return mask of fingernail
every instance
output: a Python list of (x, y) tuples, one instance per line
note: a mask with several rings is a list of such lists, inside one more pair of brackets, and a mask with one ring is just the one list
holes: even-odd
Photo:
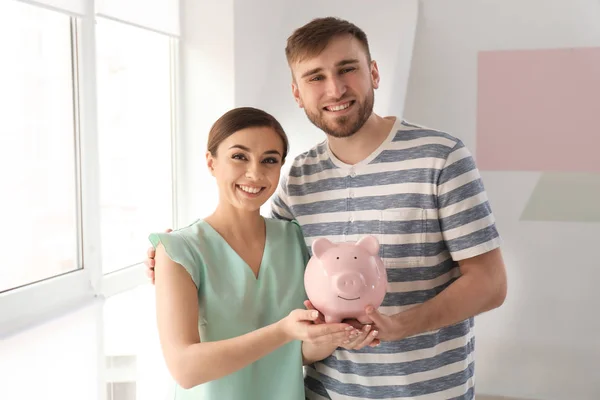
[(372, 332), (372, 336), (375, 337), (378, 335), (378, 331), (376, 330)]
[(365, 332), (368, 332), (371, 328), (371, 326), (369, 325), (367, 325), (363, 328)]
[(352, 331), (354, 328), (351, 326), (349, 326), (344, 330), (348, 331)]
[(373, 307), (370, 306), (366, 308), (366, 312), (369, 313), (373, 312)]
[(318, 315), (318, 311), (313, 311), (311, 314), (313, 318), (317, 318), (319, 314)]

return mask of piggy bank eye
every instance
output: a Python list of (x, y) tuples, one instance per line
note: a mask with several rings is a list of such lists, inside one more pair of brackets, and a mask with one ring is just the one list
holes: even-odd
[(354, 258), (355, 259), (357, 259), (356, 255)]
[(338, 257), (335, 258), (338, 259), (339, 259), (339, 255)]

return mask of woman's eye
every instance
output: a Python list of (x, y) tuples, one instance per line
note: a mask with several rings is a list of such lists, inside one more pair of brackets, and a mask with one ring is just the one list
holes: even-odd
[(279, 162), (278, 159), (274, 158), (265, 158), (267, 159), (263, 160), (263, 163), (273, 164), (277, 164)]
[(241, 154), (235, 154), (231, 157), (234, 159), (241, 160), (246, 160), (246, 159), (245, 155)]

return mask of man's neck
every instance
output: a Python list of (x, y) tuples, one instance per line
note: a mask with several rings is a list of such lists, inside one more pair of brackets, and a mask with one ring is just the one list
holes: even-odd
[(357, 164), (365, 159), (377, 149), (387, 138), (396, 120), (393, 116), (384, 118), (372, 113), (366, 123), (353, 136), (342, 138), (329, 137), (328, 140), (330, 149), (337, 158), (344, 163), (351, 165)]

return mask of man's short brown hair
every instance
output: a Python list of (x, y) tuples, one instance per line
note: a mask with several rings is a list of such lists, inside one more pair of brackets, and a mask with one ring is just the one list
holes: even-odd
[(367, 60), (370, 64), (371, 58), (367, 37), (364, 31), (350, 22), (345, 20), (333, 17), (317, 18), (297, 29), (287, 40), (287, 45), (285, 50), (287, 59), (289, 66), (293, 63), (317, 56), (326, 48), (332, 38), (347, 34), (351, 35), (355, 38), (363, 45), (367, 55)]

